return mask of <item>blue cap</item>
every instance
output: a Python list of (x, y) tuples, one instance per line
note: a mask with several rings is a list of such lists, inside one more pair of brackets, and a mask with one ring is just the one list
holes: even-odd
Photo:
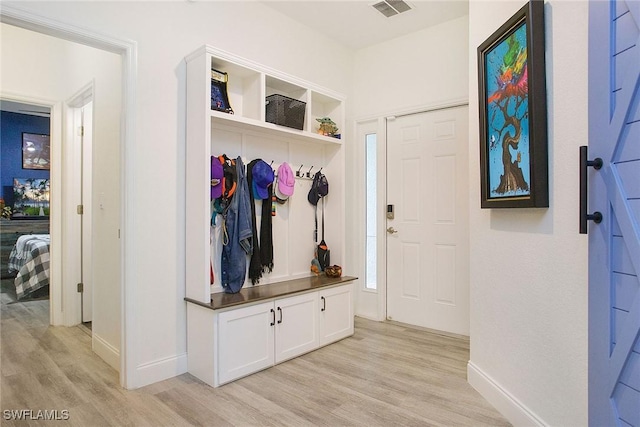
[(252, 168), (252, 187), (254, 199), (267, 199), (269, 196), (268, 187), (273, 184), (274, 178), (274, 172), (270, 165), (260, 159)]

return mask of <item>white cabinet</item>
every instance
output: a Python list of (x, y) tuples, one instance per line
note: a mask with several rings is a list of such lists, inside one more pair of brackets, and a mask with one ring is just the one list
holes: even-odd
[(268, 367), (274, 365), (274, 306), (273, 302), (270, 302), (223, 312), (217, 315), (217, 349), (218, 361), (217, 365), (218, 377), (217, 383), (225, 383)]
[(215, 387), (272, 366), (352, 335), (354, 331), (352, 293), (352, 283), (348, 282), (337, 286), (299, 293), (295, 293), (291, 296), (271, 299), (265, 302), (253, 304), (243, 304), (220, 310), (212, 309), (203, 304), (188, 303), (188, 371), (203, 381)]
[(314, 350), (319, 347), (319, 325), (318, 292), (310, 292), (289, 297), (276, 299), (270, 302), (224, 311), (217, 314), (217, 337), (215, 354), (219, 357), (215, 364), (217, 371), (216, 385), (220, 385)]
[(354, 334), (354, 321), (352, 294), (351, 286), (341, 286), (319, 291), (319, 342), (321, 346), (331, 343)]
[(275, 363), (279, 363), (313, 350), (317, 348), (319, 344), (318, 317), (318, 292), (312, 292), (283, 299), (276, 300), (274, 304), (276, 312), (275, 339)]
[(222, 312), (217, 315), (217, 327), (218, 383), (222, 384), (263, 369), (313, 350), (318, 347), (319, 339), (317, 307), (318, 307), (318, 292), (312, 292), (285, 298), (277, 299), (271, 302), (248, 306)]

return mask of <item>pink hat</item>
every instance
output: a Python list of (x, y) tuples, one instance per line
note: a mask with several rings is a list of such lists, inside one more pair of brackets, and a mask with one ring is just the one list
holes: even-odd
[(284, 199), (285, 199), (292, 195), (294, 191), (295, 181), (294, 175), (289, 165), (284, 161), (279, 167), (277, 173), (278, 178), (277, 181), (277, 192), (284, 197), (278, 197)]

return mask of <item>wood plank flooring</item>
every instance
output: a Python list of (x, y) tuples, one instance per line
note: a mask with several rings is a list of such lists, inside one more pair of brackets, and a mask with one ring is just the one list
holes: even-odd
[[(121, 389), (118, 384), (118, 374), (91, 351), (90, 331), (83, 327), (48, 327), (48, 301), (34, 301), (1, 306), (0, 356), (1, 372), (0, 405), (2, 411), (23, 409), (68, 411), (70, 419), (54, 423), (72, 426), (348, 426), (504, 426), (511, 425), (466, 382), (466, 374), (469, 346), (468, 339), (446, 336), (400, 324), (374, 322), (357, 318), (355, 336), (216, 389), (210, 387), (188, 374), (183, 375), (132, 391)], [(3, 426), (48, 424), (52, 421), (19, 421), (0, 419)]]

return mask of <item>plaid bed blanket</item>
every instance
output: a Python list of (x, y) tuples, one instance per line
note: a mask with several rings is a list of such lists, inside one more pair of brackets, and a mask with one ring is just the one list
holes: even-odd
[(49, 235), (26, 235), (19, 238), (10, 255), (8, 266), (10, 272), (18, 272), (14, 282), (18, 300), (49, 284), (49, 270), (50, 256), (49, 251), (50, 239)]

